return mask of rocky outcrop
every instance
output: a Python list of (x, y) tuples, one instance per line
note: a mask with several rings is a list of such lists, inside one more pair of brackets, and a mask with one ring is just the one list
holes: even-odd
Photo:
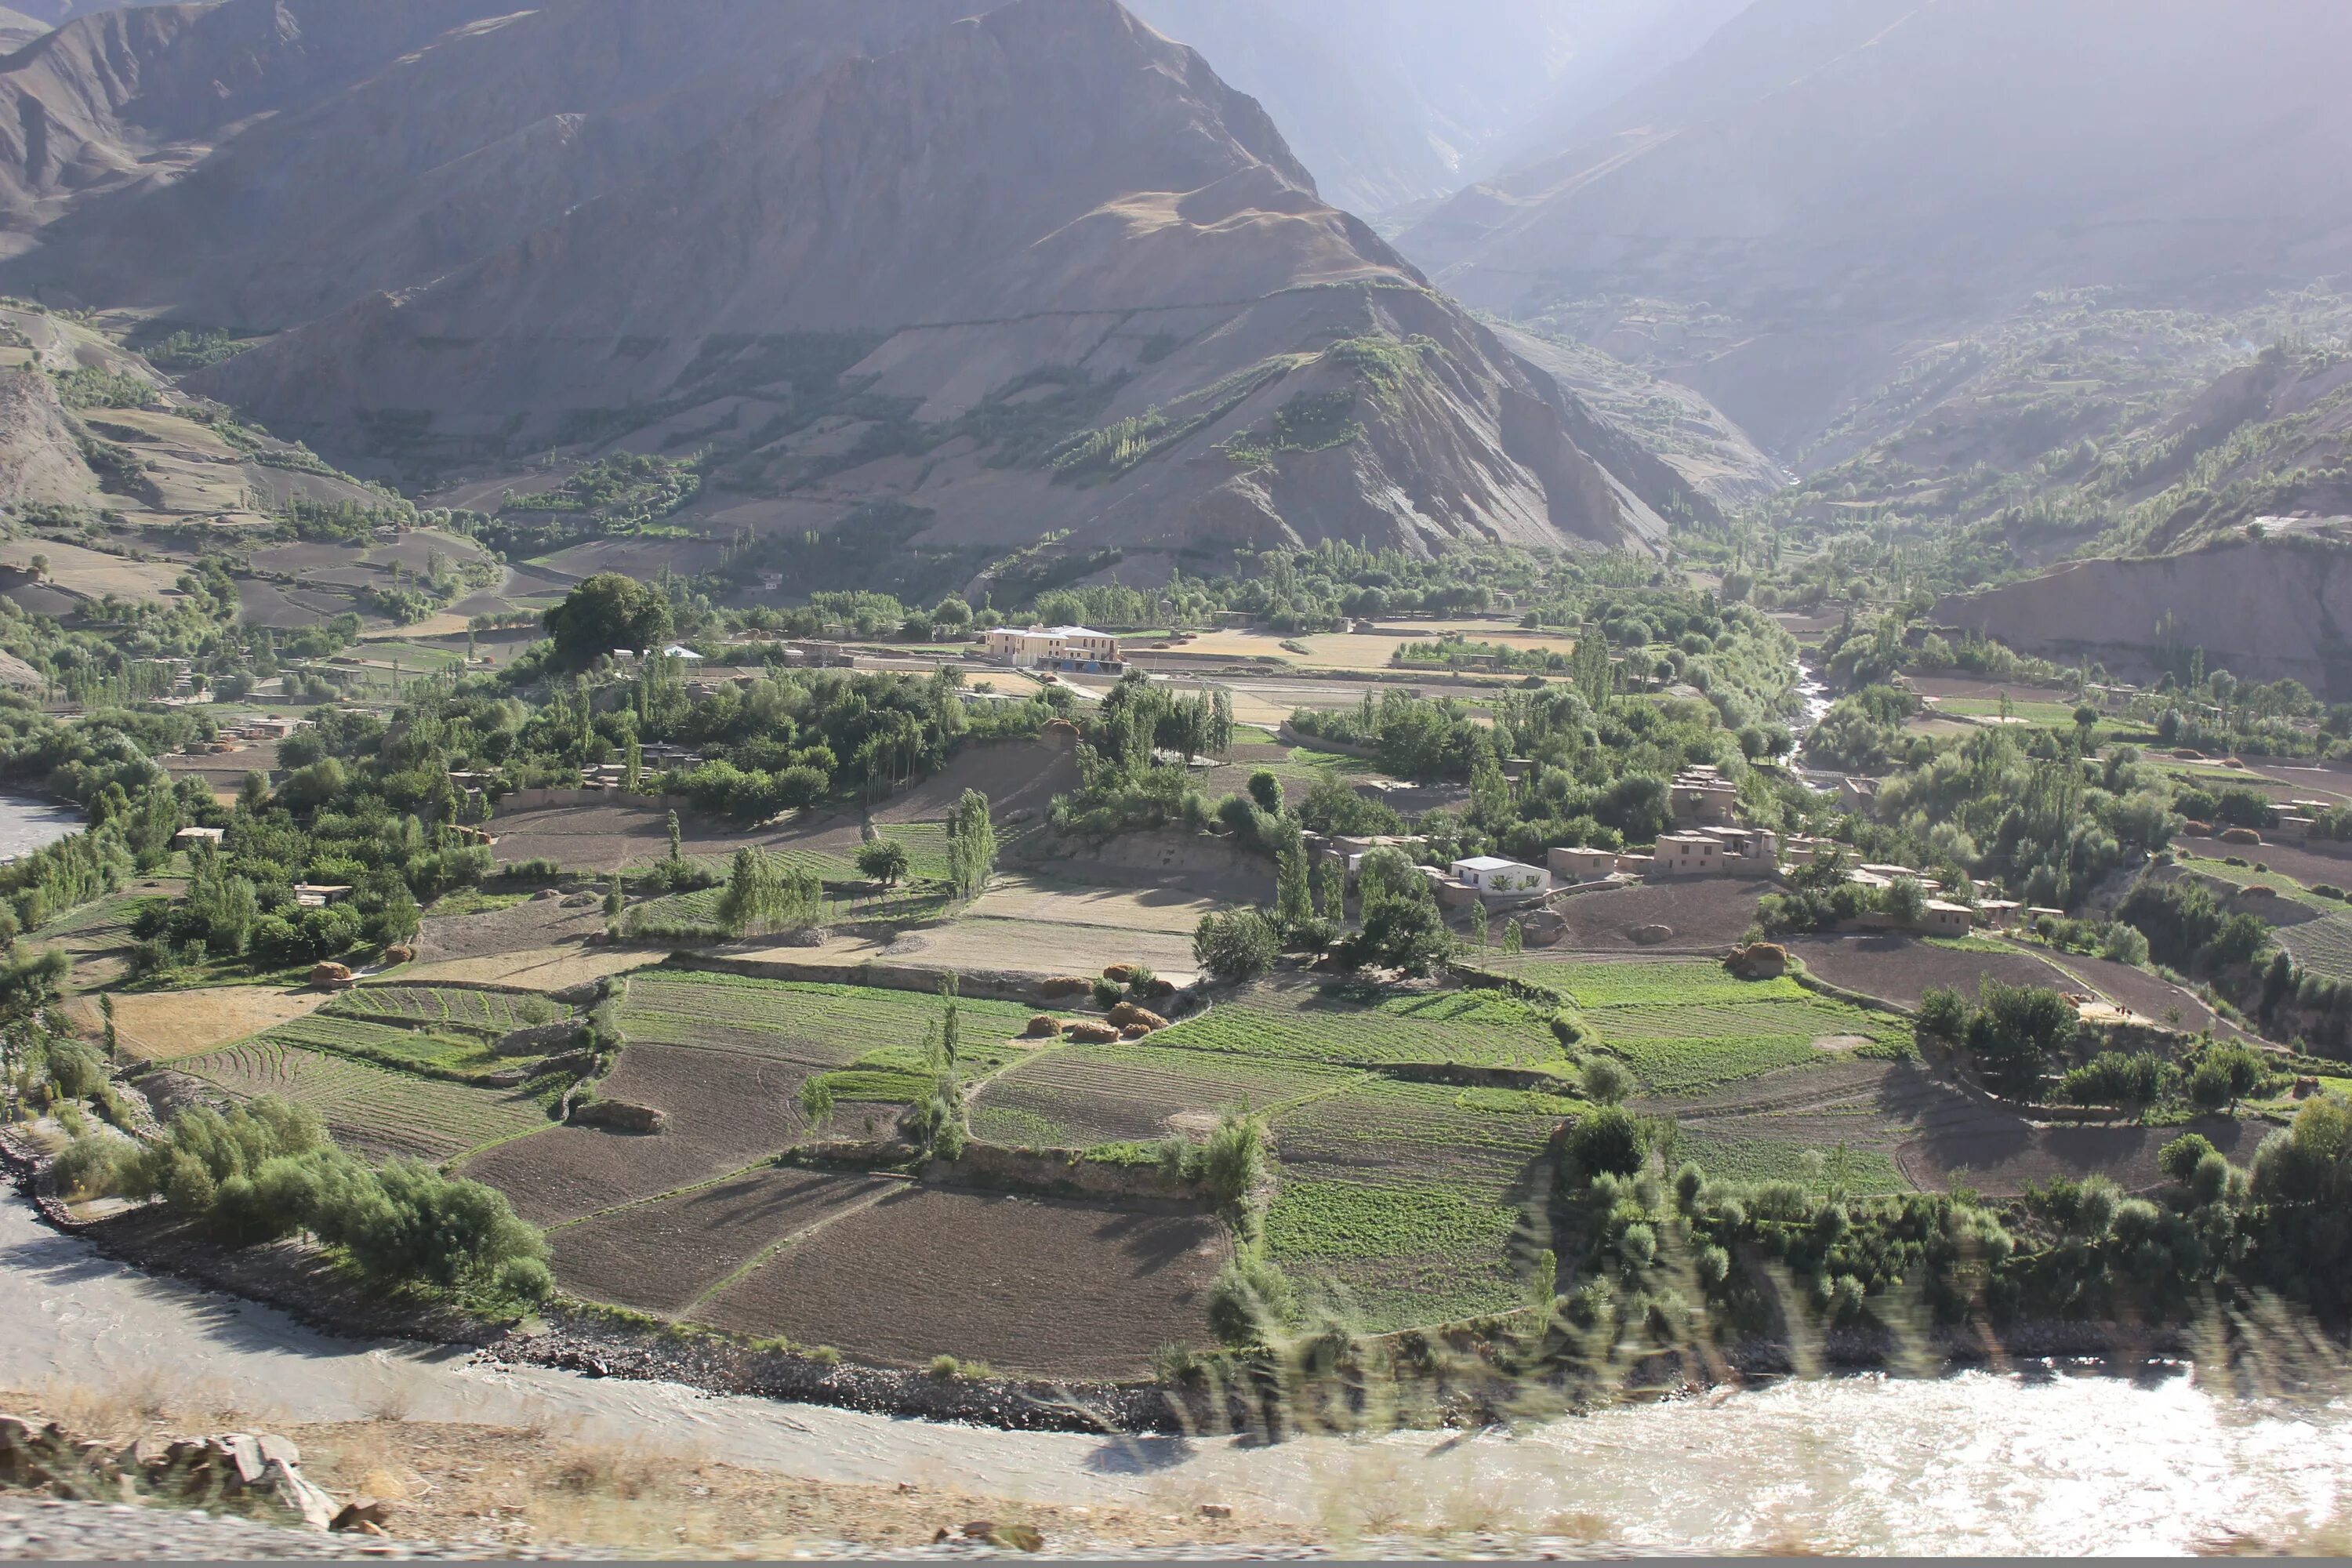
[(1934, 610), (1937, 622), (1995, 638), (2020, 650), (2070, 664), (2094, 660), (2126, 677), (2153, 677), (2202, 648), (2206, 666), (2254, 682), (2294, 679), (2330, 701), (2352, 700), (2352, 550), (2316, 539), (2287, 538), (2257, 541), (2240, 537), (2178, 555), (2072, 562), (2037, 576), (1942, 601)]
[(661, 1133), (667, 1124), (667, 1113), (659, 1110), (615, 1100), (594, 1099), (574, 1103), (568, 1118), (572, 1124), (602, 1128), (632, 1134), (650, 1135)]

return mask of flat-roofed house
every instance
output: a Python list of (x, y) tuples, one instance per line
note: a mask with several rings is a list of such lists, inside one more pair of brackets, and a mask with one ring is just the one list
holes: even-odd
[(1656, 841), (1652, 876), (1658, 877), (1712, 876), (1722, 872), (1724, 847), (1720, 839), (1705, 833), (1685, 832), (1660, 836)]
[(1120, 673), (1125, 668), (1117, 637), (1081, 626), (1045, 627), (1034, 626), (1025, 628), (993, 628), (986, 635), (985, 656), (1021, 668), (1050, 668), (1087, 673)]
[(1551, 875), (1546, 869), (1499, 858), (1485, 856), (1454, 861), (1450, 868), (1454, 879), (1486, 896), (1517, 898), (1540, 896), (1551, 890)]

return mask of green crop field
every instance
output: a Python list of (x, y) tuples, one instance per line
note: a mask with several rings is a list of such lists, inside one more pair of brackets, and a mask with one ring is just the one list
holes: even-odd
[(1034, 1147), (1084, 1148), (1105, 1142), (1156, 1139), (1169, 1133), (1171, 1117), (1181, 1113), (1213, 1116), (1242, 1109), (1275, 1113), (1305, 1099), (1347, 1086), (1360, 1074), (1311, 1061), (1257, 1060), (1233, 1053), (1171, 1048), (1160, 1044), (1177, 1033), (1170, 1030), (1141, 1042), (1055, 1047), (1038, 1052), (983, 1088), (970, 1115), (975, 1135), (986, 1141)]
[(207, 1080), (241, 1100), (271, 1094), (316, 1109), (339, 1141), (368, 1152), (442, 1160), (549, 1126), (546, 1113), (528, 1091), (498, 1091), (413, 1076), (265, 1037), (174, 1064), (176, 1069)]
[(1485, 1194), (1427, 1184), (1371, 1184), (1286, 1175), (1265, 1219), (1268, 1253), (1343, 1318), (1371, 1333), (1509, 1310), (1526, 1302), (1530, 1292), (1513, 1253), (1523, 1211)]
[[(823, 1075), (837, 1100), (908, 1103), (929, 1097), (934, 1081), (922, 1047), (928, 1034), (942, 1023), (945, 1002), (935, 994), (841, 985), (772, 981), (723, 974), (660, 974), (632, 977), (617, 1016), (621, 1033), (626, 1041), (738, 1052), (801, 1064)], [(1030, 1047), (1012, 1043), (1033, 1013), (1012, 1004), (966, 999), (958, 1002), (961, 1038), (959, 1078), (981, 1078), (1029, 1053)]]
[(440, 1032), (425, 1027), (402, 1027), (361, 1018), (336, 1016), (322, 1012), (271, 1026), (259, 1039), (308, 1049), (330, 1052), (397, 1068), (418, 1068), (480, 1074), (520, 1065), (494, 1057), (488, 1036), (472, 1032)]
[(2277, 928), (2273, 934), (2278, 944), (2288, 952), (2296, 963), (2314, 973), (2339, 980), (2352, 980), (2352, 912), (2336, 912), (2300, 924)]
[(1222, 1005), (1152, 1038), (1167, 1048), (1229, 1052), (1263, 1058), (1365, 1067), (1442, 1064), (1520, 1068), (1564, 1068), (1564, 1053), (1543, 1012), (1515, 998), (1492, 991), (1455, 992), (1392, 999), (1370, 1005), (1303, 986)]
[(1913, 1190), (1883, 1150), (1847, 1146), (1842, 1155), (1836, 1147), (1780, 1138), (1721, 1132), (1711, 1129), (1685, 1129), (1680, 1132), (1675, 1159), (1695, 1163), (1713, 1180), (1751, 1184), (1786, 1181), (1817, 1190), (1827, 1181), (1836, 1180), (1849, 1193), (1859, 1195), (1902, 1193)]
[(1273, 1120), (1282, 1159), (1288, 1168), (1369, 1180), (1444, 1179), (1496, 1194), (1543, 1184), (1536, 1170), (1544, 1162), (1554, 1129), (1565, 1114), (1586, 1109), (1580, 1102), (1552, 1095), (1400, 1081), (1370, 1073), (1336, 1090), (1277, 1112)]
[(1805, 1000), (1810, 994), (1791, 978), (1755, 981), (1738, 979), (1716, 962), (1612, 962), (1579, 963), (1528, 958), (1510, 971), (1526, 981), (1564, 994), (1581, 1008), (1651, 1005), (1664, 1006), (1775, 1000)]
[(498, 1036), (558, 1020), (569, 1011), (536, 994), (440, 987), (388, 985), (359, 987), (340, 996), (322, 1010), (322, 1014), (371, 1020), (397, 1026), (450, 1027)]

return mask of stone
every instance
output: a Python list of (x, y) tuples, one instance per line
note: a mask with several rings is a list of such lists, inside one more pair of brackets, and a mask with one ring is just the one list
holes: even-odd
[(1234, 1515), (1232, 1505), (1217, 1502), (1204, 1502), (1199, 1505), (1198, 1512), (1203, 1520), (1229, 1520)]
[(1672, 927), (1654, 923), (1635, 927), (1630, 933), (1634, 942), (1643, 945), (1656, 945), (1672, 940), (1675, 933)]
[(360, 1496), (346, 1503), (335, 1513), (329, 1526), (331, 1532), (347, 1532), (363, 1531), (380, 1532), (389, 1521), (390, 1514), (389, 1505), (382, 1500), (366, 1496)]
[(573, 1106), (570, 1120), (576, 1125), (602, 1127), (615, 1131), (642, 1134), (659, 1134), (667, 1126), (667, 1114), (661, 1110), (620, 1100), (595, 1100)]

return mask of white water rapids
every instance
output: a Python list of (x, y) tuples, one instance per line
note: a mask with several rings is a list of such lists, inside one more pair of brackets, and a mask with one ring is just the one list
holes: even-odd
[(2216, 1396), (2181, 1373), (2140, 1377), (1975, 1373), (1916, 1382), (1865, 1376), (1801, 1382), (1555, 1422), (1515, 1436), (1408, 1434), (1365, 1441), (1318, 1438), (1277, 1445), (1004, 1432), (698, 1394), (681, 1387), (469, 1364), (465, 1351), (339, 1340), (304, 1329), (277, 1311), (143, 1275), (41, 1225), (28, 1206), (10, 1197), (0, 1215), (0, 1388), (143, 1391), (265, 1421), (337, 1421), (393, 1413), (415, 1420), (541, 1426), (591, 1441), (635, 1443), (820, 1479), (916, 1484), (1071, 1504), (1135, 1501), (1174, 1514), (1216, 1500), (1249, 1516), (1381, 1533), (1400, 1526), (1539, 1531), (1705, 1553), (1790, 1545), (1897, 1554), (2180, 1552), (2235, 1530), (2274, 1542), (2333, 1526), (2352, 1499), (2352, 1402), (2290, 1405)]

